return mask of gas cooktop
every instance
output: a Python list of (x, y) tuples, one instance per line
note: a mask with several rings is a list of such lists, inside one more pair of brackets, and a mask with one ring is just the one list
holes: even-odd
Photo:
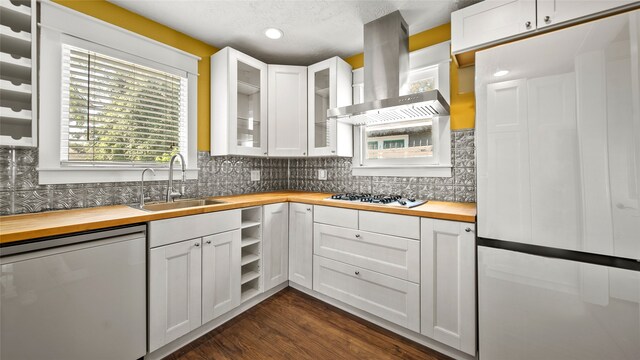
[(423, 204), (427, 202), (426, 200), (418, 200), (414, 198), (405, 198), (399, 195), (375, 195), (364, 193), (345, 193), (341, 194), (336, 194), (326, 199), (328, 200), (362, 202), (381, 205), (398, 207), (409, 208), (415, 207)]

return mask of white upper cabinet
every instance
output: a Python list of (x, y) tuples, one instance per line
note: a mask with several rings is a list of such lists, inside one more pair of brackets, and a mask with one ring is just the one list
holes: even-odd
[(302, 66), (268, 65), (268, 156), (294, 157), (307, 155), (307, 68)]
[(561, 23), (605, 11), (636, 2), (638, 0), (583, 0), (579, 1), (573, 0), (537, 0), (537, 27), (542, 28), (555, 25)]
[(211, 56), (211, 155), (236, 155), (267, 156), (267, 76), (268, 68), (267, 64), (231, 48), (227, 47)]
[(633, 0), (486, 0), (451, 13), (452, 54), (456, 54), (500, 43), (510, 39), (523, 37), (527, 33), (565, 23), (596, 15), (623, 7), (638, 2)]
[(451, 15), (452, 54), (459, 53), (483, 45), (487, 45), (516, 35), (535, 30), (536, 26), (536, 0), (503, 0), (497, 1), (487, 0), (454, 12)]
[(334, 119), (328, 119), (327, 110), (337, 107), (352, 105), (352, 69), (350, 65), (338, 57), (334, 57), (308, 67), (308, 149), (309, 156), (340, 156), (349, 157), (353, 156), (352, 126), (344, 123), (339, 123)]

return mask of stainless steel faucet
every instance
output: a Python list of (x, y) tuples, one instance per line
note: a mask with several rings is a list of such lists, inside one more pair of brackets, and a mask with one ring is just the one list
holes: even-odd
[[(176, 197), (182, 196), (185, 192), (185, 182), (186, 178), (185, 161), (183, 155), (179, 153), (171, 157), (170, 164), (169, 173), (168, 184), (166, 192), (166, 202), (171, 202)], [(180, 191), (174, 191), (173, 186), (173, 172), (174, 162), (177, 157), (179, 157), (181, 161), (182, 179), (181, 187)]]
[(155, 177), (155, 170), (151, 168), (145, 168), (142, 172), (140, 186), (140, 205), (139, 203), (140, 208), (143, 208), (145, 203), (144, 188), (144, 176), (146, 172), (148, 170), (152, 172)]

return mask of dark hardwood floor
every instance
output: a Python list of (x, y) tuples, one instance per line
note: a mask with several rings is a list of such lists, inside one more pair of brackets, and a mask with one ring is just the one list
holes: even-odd
[(346, 359), (401, 359), (442, 360), (451, 358), (413, 342), (291, 288), (287, 288), (164, 359), (171, 360), (194, 360), (213, 359), (217, 360), (266, 359), (329, 359), (333, 360)]

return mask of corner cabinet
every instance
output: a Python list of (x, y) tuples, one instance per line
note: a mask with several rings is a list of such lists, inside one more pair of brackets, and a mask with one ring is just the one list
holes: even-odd
[(37, 68), (36, 64), (37, 54), (37, 9), (35, 0), (1, 0), (0, 5), (2, 16), (0, 20), (0, 65), (1, 69), (0, 84), (0, 146), (23, 147), (37, 147)]
[(421, 333), (431, 338), (464, 352), (475, 356), (476, 352), (475, 277), (475, 227), (474, 223), (468, 223), (422, 218), (421, 225)]
[(307, 155), (307, 68), (302, 66), (268, 65), (268, 156), (273, 157), (301, 157)]
[(289, 281), (305, 287), (312, 290), (313, 282), (312, 276), (313, 268), (313, 205), (298, 203), (289, 203)]
[(308, 88), (307, 92), (308, 100), (308, 149), (309, 156), (336, 156), (349, 157), (353, 156), (352, 125), (341, 123), (327, 117), (327, 109), (352, 105), (352, 69), (350, 65), (338, 57), (334, 57), (308, 67)]
[(211, 155), (234, 155), (267, 156), (267, 89), (268, 67), (265, 63), (229, 47), (226, 47), (211, 56)]

